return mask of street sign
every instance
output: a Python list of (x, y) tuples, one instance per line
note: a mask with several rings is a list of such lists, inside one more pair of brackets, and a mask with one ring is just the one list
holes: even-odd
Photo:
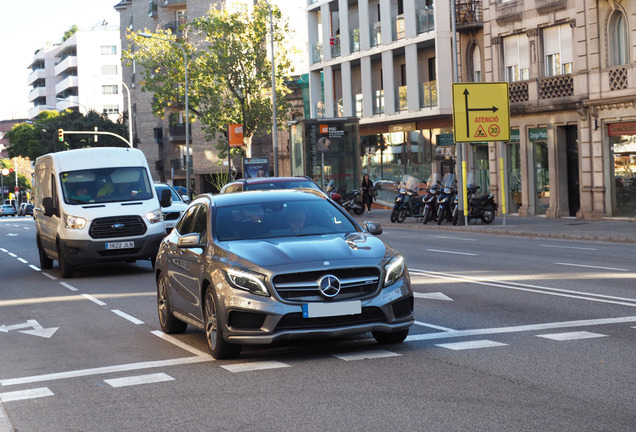
[(455, 142), (510, 141), (510, 119), (508, 82), (496, 82), (494, 83), (453, 83), (453, 117)]

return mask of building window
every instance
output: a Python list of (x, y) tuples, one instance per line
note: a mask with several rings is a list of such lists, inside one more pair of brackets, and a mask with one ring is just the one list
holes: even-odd
[(118, 114), (119, 112), (119, 106), (117, 105), (104, 105), (103, 109), (103, 113), (106, 114)]
[(573, 60), (572, 49), (572, 29), (569, 23), (563, 25), (548, 27), (543, 30), (543, 40), (545, 71), (545, 76), (552, 76), (568, 74), (572, 73)]
[(118, 86), (116, 85), (103, 85), (102, 88), (102, 94), (118, 94)]
[(471, 48), (471, 55), (469, 61), (469, 77), (472, 77), (472, 82), (481, 82), (481, 58), (479, 46), (477, 44), (473, 44)]
[(629, 48), (628, 50), (629, 43), (626, 23), (624, 15), (619, 11), (615, 11), (610, 17), (608, 29), (609, 50), (609, 56), (610, 66), (626, 65), (629, 61)]
[(118, 70), (117, 67), (117, 65), (102, 65), (101, 70), (101, 74), (104, 75), (116, 75)]
[(101, 46), (101, 55), (116, 55), (117, 53), (117, 48), (116, 46), (112, 46), (108, 45), (110, 46)]
[(503, 38), (504, 59), (505, 71), (505, 77), (506, 81), (511, 82), (520, 81), (529, 79), (529, 57), (528, 38), (524, 35), (514, 35)]

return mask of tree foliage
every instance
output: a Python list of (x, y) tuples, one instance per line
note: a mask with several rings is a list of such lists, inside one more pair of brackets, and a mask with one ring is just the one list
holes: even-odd
[[(125, 142), (115, 137), (104, 135), (98, 135), (98, 141), (94, 143), (94, 136), (93, 132), (95, 127), (100, 131), (112, 132), (123, 137), (127, 137), (127, 127), (121, 123), (114, 123), (105, 115), (101, 115), (95, 111), (90, 111), (85, 115), (74, 110), (66, 110), (62, 112), (52, 111), (45, 111), (41, 113), (30, 123), (21, 123), (14, 126), (5, 136), (11, 145), (7, 149), (10, 157), (22, 156), (33, 160), (44, 154), (72, 149), (90, 147), (117, 147), (126, 146)], [(70, 131), (86, 131), (88, 134), (65, 134), (63, 143), (58, 140), (58, 132), (59, 128)]]
[(76, 33), (79, 29), (77, 25), (73, 25), (66, 31), (65, 31), (62, 38), (62, 42), (64, 42), (67, 40)]
[[(31, 189), (30, 176), (26, 176), (19, 171), (18, 174), (18, 185), (21, 190), (27, 190)], [(4, 176), (3, 183), (10, 191), (13, 191), (13, 187), (15, 186), (15, 173), (11, 173), (7, 176)], [(4, 169), (2, 168), (14, 169), (15, 165), (11, 160), (0, 159), (0, 170)]]
[[(272, 132), (272, 102), (271, 57), (268, 53), (270, 29), (269, 12), (266, 4), (259, 2), (250, 13), (211, 9), (207, 15), (193, 21), (190, 28), (182, 28), (182, 35), (187, 36), (178, 38), (169, 31), (153, 33), (155, 37), (177, 42), (186, 54), (188, 65), (188, 86), (189, 108), (200, 120), (207, 140), (216, 140), (220, 158), (226, 157), (226, 139), (218, 139), (225, 136), (228, 124), (242, 124), (245, 141), (244, 149), (249, 155), (252, 137)], [(154, 114), (162, 118), (165, 112), (184, 109), (185, 78), (183, 53), (178, 45), (158, 39), (145, 38), (131, 32), (128, 37), (134, 42), (135, 48), (123, 54), (130, 60), (134, 58), (138, 65), (143, 66), (142, 90), (154, 93), (152, 107)], [(289, 44), (284, 43), (290, 32), (288, 24), (278, 8), (272, 8), (275, 51), (277, 111), (279, 124), (283, 124), (289, 105), (284, 96), (290, 92), (284, 81), (289, 77), (291, 68)]]

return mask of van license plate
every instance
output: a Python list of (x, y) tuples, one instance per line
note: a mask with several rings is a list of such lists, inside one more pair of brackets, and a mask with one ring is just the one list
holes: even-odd
[(132, 241), (129, 241), (125, 242), (116, 242), (106, 243), (106, 250), (123, 249), (134, 248), (134, 242)]

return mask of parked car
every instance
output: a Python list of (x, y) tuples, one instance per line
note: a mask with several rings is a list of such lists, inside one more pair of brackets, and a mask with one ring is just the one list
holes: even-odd
[(338, 205), (321, 194), (295, 190), (198, 195), (190, 205), (172, 232), (162, 241), (156, 261), (157, 305), (161, 329), (166, 333), (184, 333), (188, 324), (204, 330), (211, 355), (218, 359), (238, 356), (243, 344), (266, 344), (293, 339), (340, 336), (370, 332), (379, 343), (399, 343), (405, 339), (413, 322), (413, 295), (407, 268), (403, 256), (374, 236), (382, 232), (381, 225), (367, 222), (364, 229)]
[(221, 189), (220, 193), (228, 193), (258, 190), (294, 189), (301, 188), (306, 188), (321, 191), (320, 187), (312, 180), (309, 177), (303, 176), (297, 177), (256, 177), (245, 179), (239, 179), (228, 183)]
[(167, 234), (172, 230), (183, 213), (187, 206), (182, 197), (173, 187), (165, 183), (155, 183), (155, 189), (158, 197), (162, 197), (162, 190), (170, 190), (171, 202), (168, 207), (162, 207), (162, 216), (164, 220)]
[(14, 207), (9, 204), (3, 204), (0, 208), (0, 216), (16, 216), (16, 211)]
[(17, 215), (20, 216), (25, 216), (29, 215), (33, 216), (33, 209), (34, 207), (32, 203), (21, 203), (20, 206), (17, 211)]

